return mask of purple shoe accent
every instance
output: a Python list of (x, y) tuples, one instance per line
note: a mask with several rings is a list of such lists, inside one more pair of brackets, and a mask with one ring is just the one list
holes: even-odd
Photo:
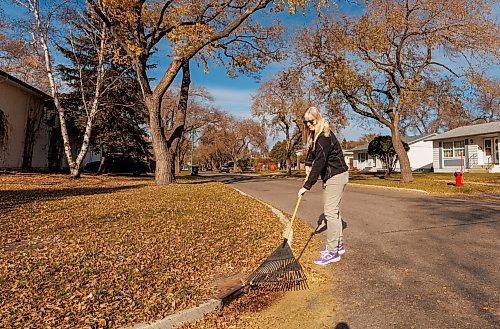
[(320, 257), (316, 260), (314, 262), (315, 264), (320, 265), (326, 265), (333, 262), (337, 262), (340, 261), (340, 255), (336, 252), (331, 252), (327, 250), (324, 251), (320, 253)]
[(345, 252), (345, 248), (343, 243), (342, 243), (338, 246), (338, 250), (337, 251), (339, 255), (343, 255)]

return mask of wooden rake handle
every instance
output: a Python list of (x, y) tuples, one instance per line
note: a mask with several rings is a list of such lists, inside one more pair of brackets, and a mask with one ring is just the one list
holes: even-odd
[[(285, 239), (285, 243), (288, 240), (291, 232), (294, 221), (295, 220), (298, 209), (299, 206), (302, 199), (302, 195), (300, 195), (297, 200), (293, 214), (289, 224)], [(306, 179), (305, 177), (304, 183), (308, 180), (310, 172), (306, 174)]]

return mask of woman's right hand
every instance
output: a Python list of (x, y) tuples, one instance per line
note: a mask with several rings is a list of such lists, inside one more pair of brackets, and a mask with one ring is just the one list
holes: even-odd
[(310, 166), (305, 166), (305, 171), (307, 176), (311, 171), (312, 167)]

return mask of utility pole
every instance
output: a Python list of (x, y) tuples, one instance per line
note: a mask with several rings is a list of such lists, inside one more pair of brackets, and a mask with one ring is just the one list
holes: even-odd
[(191, 175), (196, 175), (193, 170), (194, 160), (194, 147), (195, 139), (196, 129), (194, 129), (192, 130), (191, 139), (192, 143), (191, 152)]

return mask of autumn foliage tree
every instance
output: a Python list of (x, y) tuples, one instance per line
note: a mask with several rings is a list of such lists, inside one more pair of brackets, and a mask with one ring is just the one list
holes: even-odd
[[(230, 61), (227, 65), (231, 72), (246, 71), (257, 71), (268, 57), (266, 49), (272, 45), (272, 39), (276, 39), (280, 31), (272, 26), (267, 27), (252, 18), (254, 14), (272, 6), (274, 11), (282, 11), (288, 8), (292, 12), (309, 4), (307, 0), (289, 1), (287, 6), (283, 1), (261, 0), (244, 1), (240, 0), (230, 0), (216, 1), (210, 0), (190, 1), (102, 0), (86, 0), (112, 32), (115, 42), (123, 48), (132, 62), (138, 77), (148, 111), (153, 147), (156, 159), (156, 170), (155, 175), (157, 184), (166, 184), (176, 181), (171, 169), (173, 152), (168, 142), (177, 128), (182, 130), (183, 122), (168, 130), (162, 125), (161, 110), (161, 101), (177, 75), (192, 58), (207, 64), (210, 59), (226, 58)], [(147, 68), (162, 41), (167, 42), (168, 47), (161, 55), (165, 71), (155, 86), (152, 85)], [(322, 1), (310, 1), (316, 3)]]
[(284, 134), (284, 154), (287, 173), (291, 175), (292, 161), (292, 157), (297, 147), (302, 141), (303, 123), (302, 125), (303, 116), (308, 107), (312, 105), (311, 87), (303, 76), (299, 71), (289, 70), (279, 72), (275, 77), (262, 83), (257, 92), (253, 97), (252, 110), (253, 115), (260, 119), (263, 125), (276, 137), (280, 134)]
[(494, 122), (500, 120), (500, 78), (497, 76), (488, 76), (483, 73), (481, 74), (474, 74), (470, 76), (469, 81), (470, 88), (472, 91), (470, 99), (471, 107), (476, 110), (473, 121), (480, 122)]
[(426, 81), (436, 81), (444, 76), (455, 78), (464, 75), (465, 71), (457, 67), (456, 62), (473, 63), (491, 56), (498, 57), (498, 45), (499, 25), (491, 15), (491, 2), (486, 0), (377, 0), (367, 2), (363, 15), (356, 17), (325, 17), (314, 31), (309, 28), (301, 33), (298, 49), (299, 59), (305, 59), (304, 64), (312, 68), (315, 77), (322, 82), (326, 92), (338, 95), (354, 112), (377, 121), (390, 129), (395, 151), (399, 158), (401, 169), (401, 182), (408, 182), (412, 180), (410, 163), (401, 141), (401, 120), (419, 110), (417, 105), (420, 94), (426, 87)]
[(240, 119), (223, 112), (215, 111), (216, 120), (211, 124), (206, 125), (200, 134), (199, 142), (196, 149), (196, 159), (205, 165), (213, 168), (217, 168), (221, 165), (230, 162), (234, 162), (234, 171), (240, 171), (244, 170), (244, 163), (254, 154), (261, 154), (267, 152), (266, 141), (266, 130), (257, 122), (250, 119)]

